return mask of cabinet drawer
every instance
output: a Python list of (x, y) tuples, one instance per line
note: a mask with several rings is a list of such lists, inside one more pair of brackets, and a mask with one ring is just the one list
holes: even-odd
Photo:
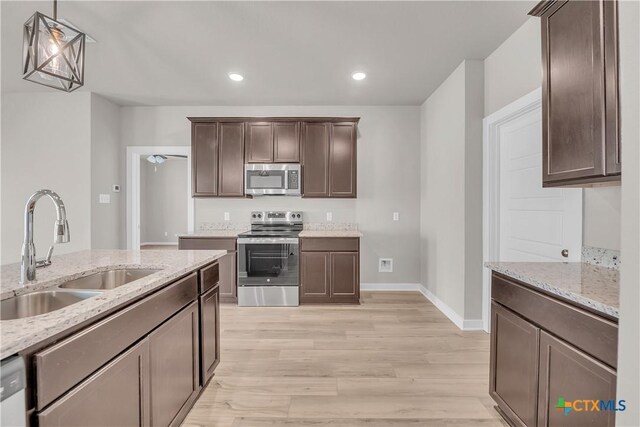
[(324, 238), (326, 237), (318, 238), (301, 238), (301, 251), (328, 251), (351, 252), (355, 252), (359, 251), (359, 238), (332, 238)]
[(219, 265), (217, 262), (214, 264), (209, 266), (202, 269), (200, 273), (199, 292), (201, 295), (216, 286), (219, 282)]
[(507, 307), (536, 324), (588, 353), (612, 367), (616, 367), (617, 355), (618, 327), (616, 323), (564, 302), (557, 300), (504, 277), (494, 274), (492, 278), (492, 299), (502, 305)]
[(193, 273), (160, 291), (130, 306), (61, 342), (34, 355), (36, 368), (37, 409), (41, 409), (106, 363), (182, 308), (197, 298), (197, 274)]
[(179, 249), (184, 250), (219, 250), (236, 251), (236, 238), (211, 238), (189, 237), (179, 237)]

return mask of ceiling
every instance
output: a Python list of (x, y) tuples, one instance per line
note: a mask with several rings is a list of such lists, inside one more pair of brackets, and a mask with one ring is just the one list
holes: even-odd
[[(85, 86), (79, 90), (96, 92), (124, 105), (420, 105), (463, 59), (484, 59), (527, 19), (527, 13), (535, 3), (531, 1), (361, 2), (306, 2), (110, 1), (62, 1), (58, 2), (59, 17), (67, 19), (98, 41), (86, 48)], [(52, 2), (3, 1), (1, 5), (2, 92), (42, 91), (48, 89), (21, 79), (22, 24), (37, 10), (50, 15)], [(359, 83), (350, 78), (354, 71), (365, 71), (368, 77)], [(227, 77), (232, 71), (244, 74), (244, 82), (233, 82)]]

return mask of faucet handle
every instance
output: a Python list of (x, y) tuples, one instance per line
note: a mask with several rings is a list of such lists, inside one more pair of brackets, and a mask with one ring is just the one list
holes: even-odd
[(54, 247), (55, 246), (51, 245), (48, 250), (47, 254), (44, 260), (38, 261), (36, 261), (36, 268), (40, 268), (45, 267), (51, 265), (51, 258), (53, 253)]

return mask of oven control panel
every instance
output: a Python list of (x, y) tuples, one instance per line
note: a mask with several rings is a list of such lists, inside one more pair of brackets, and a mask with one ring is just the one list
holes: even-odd
[(303, 213), (299, 211), (255, 211), (251, 213), (251, 224), (301, 224), (303, 220)]

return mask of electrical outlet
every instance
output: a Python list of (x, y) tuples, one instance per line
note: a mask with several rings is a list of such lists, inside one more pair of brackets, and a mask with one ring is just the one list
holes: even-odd
[(332, 220), (332, 212), (327, 212), (326, 215), (326, 220), (329, 222), (333, 221)]
[(379, 272), (382, 272), (389, 273), (393, 272), (393, 259), (389, 258), (379, 258)]
[(166, 230), (164, 233), (165, 238), (166, 237), (168, 236), (168, 232)]
[(230, 213), (228, 212), (224, 212), (224, 219), (225, 221), (229, 221), (230, 219)]
[(99, 203), (102, 204), (109, 204), (110, 202), (110, 195), (108, 194), (99, 194)]
[(399, 221), (399, 212), (394, 212), (393, 215), (393, 221)]

